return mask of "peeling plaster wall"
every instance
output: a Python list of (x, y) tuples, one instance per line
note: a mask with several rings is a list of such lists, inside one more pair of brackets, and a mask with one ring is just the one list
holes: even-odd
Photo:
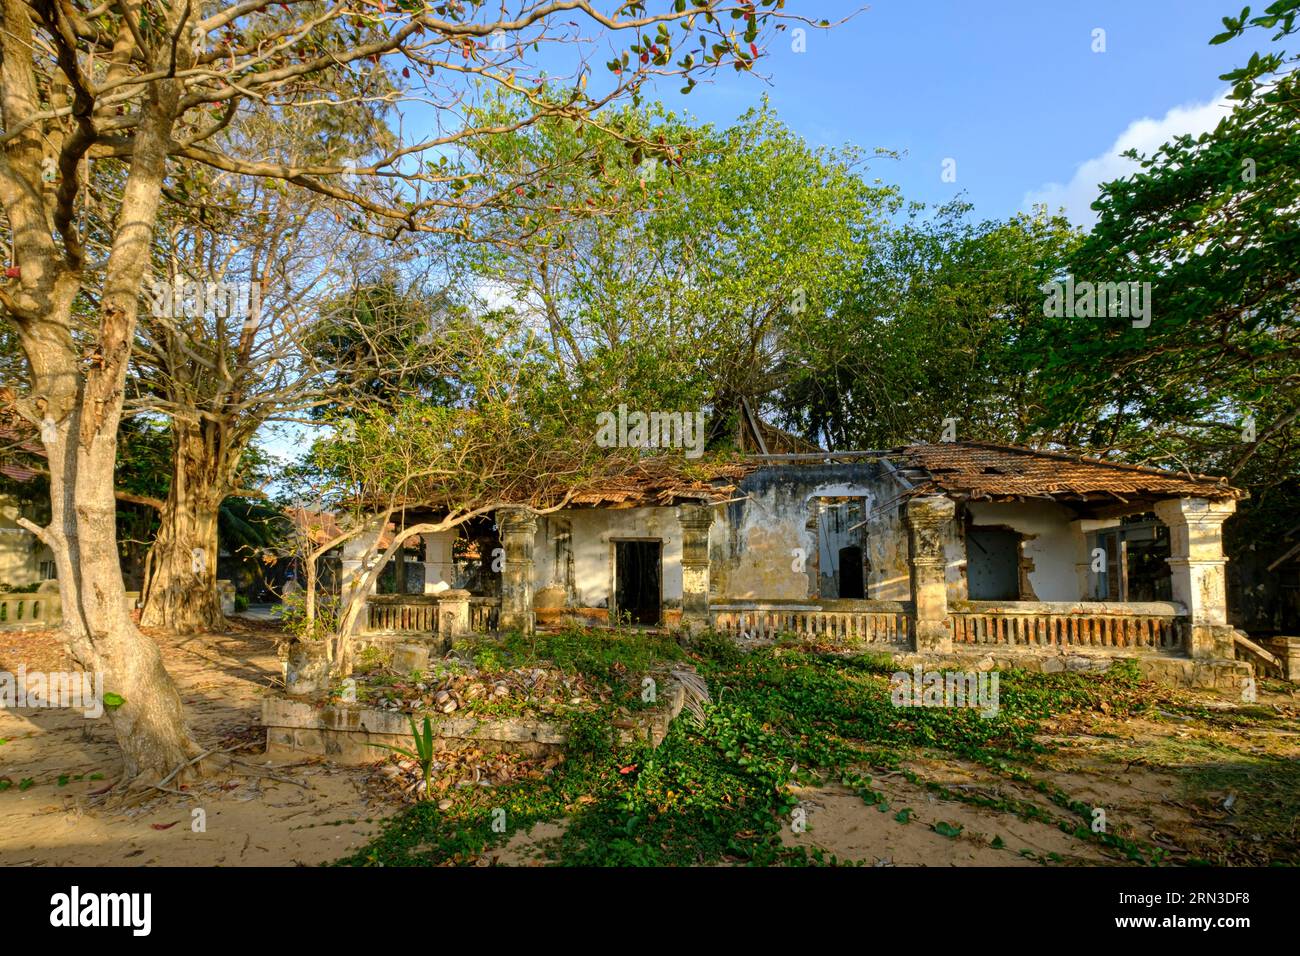
[(968, 599), (968, 591), (966, 575), (966, 545), (963, 527), (963, 510), (958, 506), (956, 515), (944, 536), (945, 574), (948, 601)]
[[(877, 503), (892, 498), (896, 488), (877, 463), (868, 463), (765, 468), (742, 481), (739, 493), (747, 497), (726, 507), (724, 527), (720, 533), (716, 524), (711, 539), (711, 596), (713, 600), (802, 600), (814, 595), (819, 563), (817, 534), (808, 526), (814, 500), (825, 497), (861, 497), (870, 513)], [(868, 527), (867, 556), (872, 562), (868, 596), (876, 599), (880, 580), (897, 585), (897, 549), (890, 534), (881, 535), (890, 540), (878, 545), (873, 538), (874, 528), (886, 528), (888, 519), (873, 515)], [(905, 551), (903, 591), (907, 590)]]
[[(711, 603), (733, 600), (806, 600), (816, 595), (820, 558), (816, 532), (807, 526), (818, 498), (863, 498), (867, 509), (864, 556), (870, 562), (866, 597), (875, 600), (911, 600), (910, 535), (897, 483), (878, 462), (859, 463), (767, 468), (747, 476), (733, 502), (717, 508), (709, 536)], [(551, 589), (569, 607), (609, 607), (613, 581), (613, 538), (650, 539), (662, 541), (664, 608), (680, 607), (682, 592), (682, 531), (675, 506), (629, 509), (575, 509), (539, 518), (535, 545), (535, 590)], [(961, 507), (944, 542), (946, 584), (950, 601), (967, 599), (965, 526), (1006, 527), (1022, 534), (1022, 581), (1033, 593), (1022, 593), (1023, 600), (1080, 601), (1078, 569), (1080, 531), (1069, 524), (1075, 516), (1068, 508), (1051, 502), (990, 503), (974, 502)]]
[[(911, 601), (911, 579), (909, 533), (901, 503), (888, 500), (898, 493), (896, 487), (893, 495), (880, 499), (881, 503), (870, 511), (867, 528), (866, 555), (872, 566), (868, 575), (868, 600)], [(890, 485), (882, 485), (880, 491), (888, 492)]]
[[(1069, 525), (1076, 515), (1067, 507), (1051, 502), (1026, 501), (1014, 503), (969, 502), (965, 508), (974, 526), (1004, 526), (1024, 535), (1021, 551), (1022, 581), (1027, 577), (1033, 595), (1022, 593), (1021, 600), (1055, 601), (1076, 601), (1082, 599), (1076, 565), (1078, 532)], [(949, 574), (949, 600), (965, 599), (965, 541), (963, 532), (945, 547), (950, 570), (958, 564), (959, 583)]]
[(632, 509), (576, 509), (540, 517), (534, 546), (534, 586), (536, 590), (552, 587), (564, 588), (565, 604), (570, 607), (609, 607), (613, 578), (613, 540), (619, 538), (658, 539), (662, 546), (662, 595), (664, 608), (680, 607), (682, 592), (681, 554), (683, 533), (674, 507), (648, 507)]

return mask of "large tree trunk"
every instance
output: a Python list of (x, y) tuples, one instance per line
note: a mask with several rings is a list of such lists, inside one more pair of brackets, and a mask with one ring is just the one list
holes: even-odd
[[(64, 631), (72, 657), (87, 670), (102, 675), (104, 691), (124, 700), (107, 711), (122, 754), (125, 776), (158, 779), (201, 752), (186, 729), (180, 694), (162, 665), (160, 651), (133, 625), (127, 609), (116, 540), (114, 468), (127, 362), (134, 334), (141, 286), (148, 267), (178, 89), (175, 80), (163, 80), (146, 94), (105, 275), (95, 337), (86, 351), (72, 339), (73, 303), (80, 289), (83, 252), (70, 224), (59, 227), (65, 238), (63, 251), (55, 246), (41, 173), (42, 135), (40, 125), (31, 125), (4, 146), (6, 163), (0, 169), (0, 188), (22, 282), (5, 288), (5, 306), (15, 322), (29, 363), (32, 389), (26, 404), (39, 423), (50, 470), (51, 523), (39, 532), (55, 553), (64, 614)], [(1, 97), (6, 128), (36, 114), (40, 106), (29, 50), (36, 49), (27, 8), (11, 0), (2, 0), (4, 17)], [(86, 122), (86, 103), (73, 111)], [(66, 184), (77, 170), (61, 169)], [(181, 14), (169, 12), (172, 26)]]
[(59, 370), (75, 366), (75, 351), (63, 325), (56, 320), (40, 324), (36, 335), (23, 337), (33, 374), (33, 392), (45, 417), (41, 436), (50, 466), (51, 522), (41, 533), (55, 552), (64, 618), (63, 632), (72, 658), (88, 672), (102, 675), (104, 692), (122, 696), (124, 704), (106, 710), (123, 755), (126, 778), (142, 775), (160, 777), (199, 753), (186, 728), (179, 691), (163, 667), (158, 647), (142, 635), (130, 619), (117, 551), (113, 483), (115, 435), (80, 446), (84, 381)]
[(179, 692), (163, 666), (157, 646), (141, 634), (129, 617), (116, 542), (114, 468), (127, 365), (134, 335), (141, 286), (151, 260), (151, 244), (165, 170), (166, 146), (175, 106), (175, 88), (167, 84), (149, 95), (126, 185), (99, 312), (98, 348), (82, 379), (79, 407), (69, 419), (68, 443), (63, 456), (75, 480), (75, 518), (80, 547), (78, 566), (70, 570), (79, 578), (80, 617), (84, 623), (86, 640), (79, 657), (87, 667), (104, 673), (104, 689), (118, 694), (126, 701), (109, 712), (122, 753), (127, 777), (165, 775), (200, 752), (186, 728)]
[(221, 629), (224, 623), (217, 592), (218, 534), (218, 510), (228, 491), (226, 454), (219, 440), (219, 428), (207, 420), (199, 424), (177, 420), (173, 426), (174, 445), (173, 470), (168, 497), (160, 514), (161, 524), (150, 551), (150, 574), (145, 584), (141, 624), (183, 634), (205, 633)]

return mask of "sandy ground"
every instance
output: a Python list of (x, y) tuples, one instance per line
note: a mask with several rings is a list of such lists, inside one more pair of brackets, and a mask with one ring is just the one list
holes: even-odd
[[(334, 861), (367, 843), (381, 820), (406, 804), (365, 768), (334, 768), (318, 760), (294, 763), (266, 761), (258, 718), (261, 695), (280, 678), (273, 633), (265, 622), (238, 623), (230, 633), (186, 639), (157, 638), (201, 744), (234, 751), (245, 762), (187, 788), (126, 807), (106, 805), (104, 793), (120, 775), (116, 749), (107, 720), (87, 720), (74, 711), (45, 709), (0, 710), (0, 780), (12, 783), (0, 793), (0, 865), (309, 865)], [(1265, 723), (1234, 713), (1235, 704), (1204, 695), (1182, 695), (1196, 707), (1173, 719), (1110, 719), (1092, 712), (1051, 720), (1042, 739), (1056, 746), (1034, 773), (1035, 778), (1106, 814), (1109, 832), (1165, 849), (1172, 864), (1193, 857), (1223, 864), (1268, 864), (1300, 843), (1300, 801), (1290, 779), (1279, 779), (1271, 766), (1300, 767), (1300, 709), (1294, 688), (1278, 685), (1259, 700), (1271, 718)], [(802, 827), (786, 829), (784, 842), (819, 848), (828, 857), (876, 866), (1114, 865), (1126, 862), (1122, 854), (1065, 832), (1056, 823), (1071, 817), (1039, 790), (945, 755), (918, 756), (904, 766), (919, 779), (861, 768), (884, 803), (870, 806), (848, 789), (832, 785), (799, 789)], [(67, 670), (56, 634), (0, 631), (0, 670)], [(539, 825), (485, 854), (479, 865), (540, 865), (547, 842), (562, 833), (563, 820)], [(996, 804), (984, 806), (943, 796), (924, 782)], [(1009, 811), (1010, 802), (1041, 808), (1048, 820)], [(1270, 761), (1255, 777), (1246, 772), (1258, 761)]]
[[(107, 720), (87, 720), (74, 711), (49, 709), (0, 710), (0, 775), (14, 784), (0, 794), (0, 865), (293, 865), (329, 862), (364, 844), (377, 828), (374, 823), (396, 808), (370, 803), (363, 785), (365, 769), (333, 768), (320, 763), (268, 763), (262, 755), (264, 735), (258, 724), (261, 693), (278, 677), (279, 667), (270, 631), (246, 627), (238, 632), (185, 639), (159, 638), (167, 668), (179, 684), (196, 737), (206, 746), (228, 747), (247, 744), (235, 753), (251, 763), (203, 781), (183, 794), (163, 794), (136, 806), (108, 809), (98, 792), (115, 782), (121, 769)], [(55, 670), (66, 666), (55, 634), (6, 632), (0, 639), (0, 670), (14, 670), (22, 662), (31, 670)]]
[[(859, 795), (841, 786), (796, 788), (803, 814), (799, 832), (788, 826), (782, 833), (782, 843), (823, 850), (824, 859), (878, 866), (1031, 866), (1052, 863), (1099, 864), (1110, 862), (1094, 846), (1066, 834), (1054, 826), (1036, 821), (1026, 822), (1010, 815), (932, 796), (928, 791), (901, 778), (873, 782), (873, 787), (885, 796), (887, 810), (866, 806)], [(563, 821), (538, 824), (485, 854), (487, 865), (545, 866), (547, 844), (563, 834)], [(943, 823), (957, 831), (956, 836), (945, 836), (934, 827)], [(896, 815), (910, 809), (902, 823)]]
[[(935, 796), (901, 777), (872, 780), (873, 789), (885, 796), (885, 803), (867, 808), (858, 794), (839, 786), (795, 790), (806, 816), (802, 834), (787, 828), (782, 837), (786, 844), (821, 848), (828, 857), (878, 866), (1033, 866), (1051, 862), (1093, 865), (1110, 862), (1095, 846), (1067, 834), (1054, 825)], [(897, 816), (907, 810), (904, 823)]]

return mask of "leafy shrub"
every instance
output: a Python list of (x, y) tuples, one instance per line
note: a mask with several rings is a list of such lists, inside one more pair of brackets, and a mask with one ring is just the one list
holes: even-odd
[(338, 596), (326, 594), (317, 594), (314, 621), (308, 622), (305, 591), (293, 591), (285, 594), (282, 603), (275, 612), (282, 624), (284, 631), (300, 641), (311, 641), (322, 640), (335, 632), (341, 610), (341, 602)]

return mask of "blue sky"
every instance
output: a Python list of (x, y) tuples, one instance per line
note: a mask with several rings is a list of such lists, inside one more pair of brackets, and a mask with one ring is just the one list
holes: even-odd
[[(664, 101), (708, 121), (728, 123), (766, 92), (781, 118), (814, 145), (853, 143), (866, 148), (884, 147), (907, 153), (901, 161), (877, 160), (872, 167), (882, 179), (899, 184), (908, 198), (939, 203), (963, 190), (979, 217), (1005, 217), (1040, 199), (1068, 206), (1073, 218), (1085, 224), (1096, 178), (1118, 172), (1124, 165), (1108, 155), (1127, 132), (1124, 145), (1156, 145), (1171, 133), (1207, 129), (1224, 110), (1213, 102), (1227, 87), (1217, 76), (1244, 62), (1267, 38), (1260, 33), (1214, 48), (1207, 41), (1222, 29), (1221, 16), (1241, 10), (1229, 0), (1037, 0), (1033, 2), (930, 2), (879, 0), (850, 22), (828, 31), (808, 31), (806, 53), (792, 53), (790, 37), (777, 33), (761, 68), (771, 82), (730, 73), (681, 97), (669, 83), (663, 92)], [(789, 0), (787, 10), (833, 20), (859, 8), (853, 3)], [(956, 183), (944, 183), (939, 173), (946, 158), (956, 159)], [(1105, 30), (1105, 52), (1093, 53), (1093, 30)]]
[[(1237, 11), (1230, 0), (1024, 0), (978, 3), (973, 0), (879, 0), (847, 23), (828, 31), (808, 30), (805, 53), (793, 53), (789, 34), (775, 34), (759, 69), (767, 80), (726, 71), (682, 97), (678, 81), (662, 84), (656, 92), (672, 109), (688, 111), (698, 119), (727, 125), (766, 94), (782, 120), (813, 145), (893, 149), (904, 154), (900, 160), (874, 159), (872, 173), (901, 187), (906, 198), (937, 204), (962, 193), (978, 218), (1005, 218), (1040, 201), (1065, 208), (1076, 223), (1089, 226), (1096, 184), (1124, 173), (1130, 166), (1117, 155), (1132, 144), (1148, 152), (1175, 134), (1210, 129), (1223, 113), (1221, 75), (1244, 61), (1267, 40), (1260, 32), (1215, 48), (1207, 40), (1222, 29), (1220, 17)], [(861, 6), (836, 0), (787, 0), (787, 10), (816, 18), (839, 19)], [(270, 449), (293, 456), (302, 442), (297, 428), (287, 438), (270, 440)], [(942, 163), (956, 159), (956, 183), (941, 180)], [(1105, 52), (1092, 52), (1095, 29), (1105, 30)], [(597, 70), (605, 58), (592, 50)], [(565, 57), (559, 72), (573, 68)]]

